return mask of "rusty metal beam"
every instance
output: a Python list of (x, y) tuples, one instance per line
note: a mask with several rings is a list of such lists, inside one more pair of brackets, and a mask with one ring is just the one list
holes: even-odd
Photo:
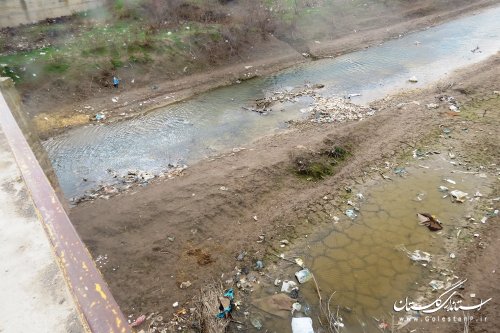
[(96, 266), (90, 254), (78, 235), (49, 181), (45, 175), (14, 117), (3, 95), (0, 90), (0, 124), (8, 141), (35, 206), (40, 220), (49, 238), (61, 269), (78, 308), (78, 312), (83, 320), (83, 324), (93, 333), (128, 333), (132, 332), (124, 316), (119, 308), (102, 276)]

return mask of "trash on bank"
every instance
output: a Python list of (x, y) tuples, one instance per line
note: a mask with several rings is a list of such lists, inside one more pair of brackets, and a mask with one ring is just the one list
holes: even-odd
[(357, 215), (353, 209), (349, 209), (345, 211), (346, 216), (347, 216), (352, 219), (354, 219), (358, 216)]
[(405, 168), (403, 167), (399, 167), (394, 169), (394, 173), (400, 176), (404, 176), (407, 172)]
[(257, 318), (253, 317), (250, 320), (251, 323), (253, 327), (257, 329), (258, 330), (262, 329), (263, 326), (261, 320)]
[(426, 264), (430, 262), (431, 262), (431, 255), (428, 253), (420, 250), (410, 251), (403, 245), (400, 245), (396, 248), (399, 250), (406, 253), (409, 258), (413, 261), (418, 262), (426, 262), (421, 264), (424, 266), (428, 265)]
[(301, 304), (297, 302), (296, 302), (292, 304), (292, 311), (291, 309), (292, 316), (294, 312), (300, 312), (302, 308)]
[(106, 116), (105, 115), (101, 113), (97, 113), (94, 117), (94, 118), (96, 121), (105, 120)]
[(193, 284), (189, 281), (184, 281), (186, 282), (182, 282), (180, 285), (180, 289), (186, 289), (188, 288)]
[(142, 315), (140, 316), (133, 322), (132, 322), (130, 326), (133, 327), (137, 327), (141, 325), (146, 319), (146, 315)]
[(303, 267), (304, 267), (304, 263), (302, 259), (300, 258), (295, 258), (295, 262), (298, 266)]
[(219, 296), (219, 314), (216, 316), (219, 318), (226, 318), (231, 317), (231, 312), (233, 308), (234, 292), (232, 288), (226, 291), (223, 295), (224, 296)]
[(435, 218), (435, 217), (428, 213), (417, 213), (417, 217), (419, 221), (419, 224), (422, 225), (427, 226), (431, 231), (435, 231), (442, 230), (443, 228), (440, 221)]
[(310, 271), (306, 268), (295, 273), (295, 275), (299, 283), (304, 283), (308, 281), (312, 278), (312, 275)]
[(455, 201), (462, 203), (466, 201), (468, 193), (463, 192), (458, 190), (453, 190), (455, 191), (451, 191), (450, 193)]
[(439, 191), (443, 192), (447, 192), (449, 189), (445, 186), (439, 186)]
[(312, 324), (312, 319), (308, 317), (301, 317), (299, 318), (292, 318), (291, 327), (292, 325), (292, 332), (295, 333), (314, 333), (313, 327)]
[(264, 268), (264, 264), (262, 260), (257, 260), (256, 262), (255, 269), (258, 270), (262, 270)]
[(417, 80), (416, 76), (411, 76), (413, 77), (410, 77), (408, 81), (412, 83), (416, 83), (418, 82), (418, 78)]
[(445, 288), (445, 283), (443, 281), (437, 280), (433, 280), (429, 282), (429, 285), (432, 287), (433, 291), (440, 290)]
[(282, 292), (291, 293), (293, 289), (297, 288), (297, 284), (293, 281), (284, 280), (282, 284), (281, 291)]

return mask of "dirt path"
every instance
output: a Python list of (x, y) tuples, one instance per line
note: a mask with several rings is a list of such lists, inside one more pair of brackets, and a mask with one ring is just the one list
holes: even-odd
[[(175, 301), (187, 308), (192, 306), (191, 297), (196, 289), (239, 266), (252, 270), (256, 260), (268, 258), (270, 249), (279, 248), (279, 241), (284, 238), (291, 239), (307, 233), (315, 226), (329, 220), (332, 212), (338, 212), (343, 186), (360, 182), (374, 172), (369, 168), (406, 153), (435, 139), (442, 125), (459, 127), (466, 125), (477, 130), (456, 138), (465, 152), (471, 152), (471, 164), (499, 160), (498, 140), (492, 140), (490, 133), (497, 133), (499, 96), (493, 93), (494, 87), (500, 87), (498, 79), (500, 59), (498, 55), (486, 62), (460, 72), (433, 88), (386, 98), (374, 104), (379, 110), (376, 115), (363, 121), (336, 125), (301, 124), (284, 134), (263, 138), (243, 150), (200, 162), (187, 170), (184, 176), (161, 182), (110, 199), (81, 204), (71, 211), (71, 218), (94, 257), (102, 256), (97, 262), (124, 312), (133, 315), (156, 311), (168, 316), (175, 310), (171, 306)], [(319, 152), (343, 146), (352, 155), (336, 167), (334, 175), (318, 181), (309, 181), (295, 173), (297, 160), (315, 160)], [(464, 104), (485, 101), (492, 104), (481, 104), (473, 110), (487, 108), (488, 121), (478, 121), (482, 114), (452, 113), (444, 106), (436, 110), (425, 108), (426, 103), (436, 103), (435, 95), (450, 94)], [(486, 286), (479, 278), (490, 278), (473, 273), (470, 280), (479, 279), (476, 283)], [(179, 289), (180, 284), (185, 281), (193, 282), (191, 289)], [(247, 253), (242, 262), (236, 261), (236, 257), (243, 251)], [(402, 106), (398, 104), (417, 100), (421, 105), (412, 103)], [(324, 200), (325, 195), (332, 199)]]
[(129, 118), (191, 97), (196, 94), (215, 88), (232, 84), (255, 77), (268, 75), (302, 62), (311, 61), (318, 58), (336, 56), (375, 45), (390, 39), (398, 38), (405, 34), (444, 22), (486, 7), (496, 5), (499, 1), (483, 0), (472, 4), (459, 1), (452, 4), (453, 8), (434, 7), (431, 2), (426, 1), (386, 13), (381, 13), (377, 20), (366, 21), (363, 17), (353, 19), (349, 26), (354, 29), (333, 40), (312, 41), (299, 45), (293, 45), (270, 36), (267, 41), (256, 45), (225, 66), (218, 67), (172, 80), (163, 79), (160, 72), (149, 74), (147, 80), (150, 84), (123, 84), (120, 89), (107, 88), (89, 98), (79, 98), (89, 87), (81, 85), (79, 94), (67, 95), (63, 101), (57, 89), (42, 89), (33, 93), (28, 93), (24, 101), (29, 112), (34, 118), (34, 122), (42, 139), (49, 137), (75, 126), (87, 124), (98, 113), (104, 114), (107, 121), (116, 121)]

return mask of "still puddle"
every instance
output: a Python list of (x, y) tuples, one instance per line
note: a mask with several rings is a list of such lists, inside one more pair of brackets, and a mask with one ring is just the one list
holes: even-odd
[[(126, 121), (104, 125), (92, 125), (74, 129), (44, 142), (64, 193), (68, 198), (80, 195), (102, 183), (111, 183), (116, 181), (106, 170), (111, 169), (123, 174), (130, 170), (144, 170), (155, 174), (167, 168), (169, 164), (191, 164), (207, 156), (214, 155), (238, 146), (246, 145), (255, 139), (283, 129), (287, 120), (303, 117), (300, 111), (308, 102), (284, 105), (282, 112), (278, 108), (266, 116), (243, 110), (244, 106), (268, 92), (302, 85), (306, 82), (326, 84), (325, 88), (319, 92), (326, 96), (343, 95), (351, 93), (361, 93), (362, 97), (355, 97), (354, 102), (366, 103), (396, 90), (424, 86), (457, 68), (478, 62), (497, 52), (500, 47), (500, 8), (494, 8), (479, 14), (454, 21), (400, 38), (381, 45), (335, 58), (307, 63), (281, 72), (273, 76), (251, 80), (205, 93), (186, 101), (169, 106), (155, 112)], [(412, 84), (407, 81), (412, 76), (416, 76), (420, 82)], [(478, 45), (480, 50), (471, 53)]]
[[(452, 202), (451, 197), (442, 198), (445, 194), (438, 189), (440, 185), (448, 187), (450, 191), (456, 189), (469, 193), (471, 199), (477, 191), (488, 194), (487, 180), (472, 174), (453, 172), (450, 163), (440, 156), (423, 162), (429, 169), (417, 167), (408, 168), (406, 176), (402, 177), (392, 174), (394, 181), (378, 180), (369, 184), (362, 200), (356, 200), (360, 210), (358, 217), (353, 220), (341, 215), (340, 221), (314, 235), (309, 236), (306, 244), (292, 251), (297, 256), (303, 258), (307, 267), (313, 272), (325, 299), (333, 292), (332, 307), (336, 312), (336, 305), (341, 307), (340, 313), (346, 326), (342, 332), (381, 332), (374, 318), (391, 321), (391, 314), (395, 314), (396, 322), (400, 316), (392, 311), (394, 303), (412, 295), (420, 286), (416, 281), (428, 282), (424, 278), (432, 266), (449, 255), (442, 241), (449, 235), (456, 237), (457, 227), (468, 224), (463, 217), (471, 213), (471, 202), (460, 203)], [(300, 290), (302, 306), (310, 307), (310, 316), (318, 329), (318, 298), (313, 281), (300, 285)], [(259, 314), (269, 332), (291, 332), (290, 319), (282, 320), (267, 313)], [(419, 225), (416, 214), (420, 212), (427, 212), (437, 216), (443, 224), (444, 230), (437, 232), (431, 232), (424, 226)], [(404, 252), (397, 249), (402, 243), (410, 252), (418, 249), (432, 254), (432, 262), (426, 268), (411, 261)], [(294, 273), (300, 269), (295, 265), (291, 265), (281, 279), (294, 280)], [(270, 291), (269, 289), (256, 291), (253, 297), (257, 298)], [(455, 186), (443, 180), (450, 179), (456, 181)], [(360, 192), (353, 190), (353, 197)]]

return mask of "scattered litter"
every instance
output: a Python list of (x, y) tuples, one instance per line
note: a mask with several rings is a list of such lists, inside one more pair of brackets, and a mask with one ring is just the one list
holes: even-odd
[(237, 256), (236, 260), (241, 261), (243, 260), (246, 255), (246, 253), (247, 252), (243, 251)]
[(485, 216), (481, 219), (481, 223), (485, 224), (487, 222), (488, 218), (489, 217)]
[(259, 260), (257, 261), (256, 262), (255, 269), (258, 270), (262, 270), (264, 268), (264, 264), (263, 261)]
[(439, 104), (434, 103), (430, 103), (425, 106), (429, 109), (437, 109), (439, 106)]
[(292, 318), (291, 327), (292, 325), (292, 333), (314, 333), (313, 327), (312, 324), (312, 319), (308, 317), (302, 317), (298, 318)]
[(453, 190), (455, 191), (451, 191), (450, 193), (454, 200), (458, 202), (463, 203), (467, 198), (468, 193), (463, 192), (458, 190)]
[(425, 193), (418, 193), (415, 199), (415, 201), (422, 201), (424, 196), (425, 196)]
[(356, 195), (359, 200), (364, 200), (364, 197), (362, 193), (359, 193)]
[(281, 291), (282, 292), (290, 293), (293, 289), (297, 288), (297, 283), (293, 281), (284, 280), (282, 284)]
[(389, 326), (389, 324), (385, 322), (381, 322), (378, 326), (379, 329), (384, 330), (388, 328)]
[(347, 97), (349, 99), (353, 97), (357, 97), (362, 95), (359, 93), (350, 93), (352, 94), (348, 94)]
[(431, 231), (435, 231), (442, 230), (443, 228), (440, 221), (435, 218), (435, 217), (428, 213), (417, 213), (417, 217), (419, 221), (419, 224), (422, 225), (427, 226)]
[(452, 259), (455, 259), (456, 257), (457, 256), (453, 253), (450, 253), (449, 257)]
[(455, 159), (456, 155), (454, 153), (450, 152), (449, 151), (448, 155), (450, 158), (451, 159)]
[(417, 83), (418, 81), (419, 80), (415, 77), (417, 76), (412, 76), (408, 81), (412, 83)]
[(407, 172), (405, 168), (403, 167), (399, 167), (394, 169), (394, 173), (400, 176), (402, 176), (406, 174)]
[(456, 112), (460, 112), (457, 106), (455, 105), (450, 105), (449, 108), (450, 111)]
[(300, 312), (302, 308), (301, 304), (297, 302), (296, 302), (292, 304), (292, 311), (291, 309), (292, 314), (295, 312)]
[(299, 283), (304, 283), (308, 281), (312, 278), (312, 275), (310, 271), (306, 268), (295, 273), (295, 275)]
[(477, 190), (474, 196), (477, 197), (482, 197), (483, 195), (478, 191)]
[(421, 264), (424, 266), (428, 265), (426, 264), (430, 262), (431, 262), (431, 255), (428, 253), (420, 250), (416, 250), (412, 252), (407, 249), (404, 245), (401, 245), (396, 248), (400, 250), (400, 251), (405, 252), (409, 258), (413, 261), (418, 262), (426, 262)]
[(304, 263), (302, 259), (300, 258), (296, 258), (295, 261), (298, 266), (303, 267), (304, 265)]
[(234, 292), (232, 288), (226, 291), (223, 295), (218, 297), (219, 301), (219, 311), (220, 311), (217, 315), (218, 318), (228, 318), (233, 308)]
[(180, 285), (180, 289), (186, 289), (188, 288), (193, 284), (189, 281), (184, 281), (186, 282), (182, 282)]
[(253, 318), (250, 319), (250, 321), (253, 327), (257, 329), (258, 330), (262, 329), (263, 326), (261, 322), (258, 318), (253, 317)]
[(222, 191), (226, 191), (229, 189), (227, 187), (223, 186), (222, 186), (218, 189)]
[(95, 115), (94, 119), (97, 121), (103, 120), (107, 117), (104, 114), (100, 113), (99, 113)]
[(257, 215), (253, 216), (253, 219), (256, 221), (258, 221), (258, 217), (256, 216)]
[(439, 186), (439, 191), (443, 192), (447, 192), (449, 189), (447, 187), (443, 186)]
[(433, 291), (440, 290), (445, 288), (445, 283), (443, 281), (437, 280), (433, 280), (429, 282), (429, 285), (432, 287)]
[(456, 182), (454, 180), (450, 179), (444, 179), (445, 181), (451, 184), (456, 184)]
[(114, 97), (111, 99), (113, 103), (117, 103), (119, 98), (118, 97)]
[(133, 322), (132, 322), (130, 326), (132, 327), (136, 327), (141, 325), (146, 319), (146, 315), (142, 315), (140, 316)]
[(358, 216), (357, 215), (353, 209), (349, 209), (345, 211), (346, 216), (347, 216), (352, 219), (354, 219)]
[(175, 308), (179, 306), (179, 302), (176, 302), (171, 305)]

